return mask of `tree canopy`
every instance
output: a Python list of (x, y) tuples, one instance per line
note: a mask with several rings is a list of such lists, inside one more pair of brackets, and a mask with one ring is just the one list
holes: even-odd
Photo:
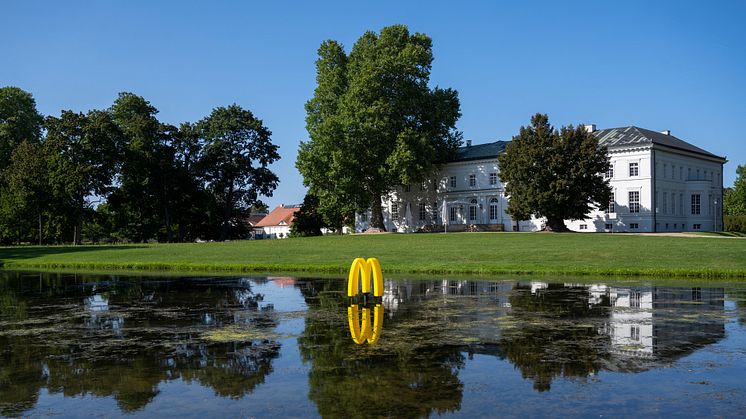
[(725, 215), (732, 216), (746, 216), (746, 165), (739, 165), (736, 171), (737, 177), (732, 188), (726, 189), (724, 199), (724, 207)]
[(405, 25), (384, 27), (379, 33), (369, 31), (360, 37), (347, 55), (339, 42), (330, 40), (320, 44), (317, 63), (317, 85), (313, 98), (306, 103), (308, 140), (301, 143), (296, 165), (310, 191), (319, 198), (319, 210), (331, 225), (353, 212), (371, 207), (371, 226), (384, 229), (381, 205), (381, 197), (397, 186), (426, 179), (437, 163), (445, 161), (456, 151), (461, 142), (462, 134), (454, 129), (460, 115), (458, 95), (454, 89), (432, 88), (428, 86), (433, 58), (431, 39), (425, 34), (409, 32)]
[(608, 181), (602, 178), (609, 165), (605, 150), (599, 147), (596, 138), (581, 126), (562, 127), (559, 131), (550, 125), (547, 115), (537, 114), (531, 118), (531, 125), (520, 129), (519, 134), (507, 145), (505, 153), (498, 156), (501, 180), (505, 185), (506, 194), (510, 197), (507, 211), (514, 219), (525, 220), (532, 216), (547, 218), (547, 228), (556, 231), (567, 231), (564, 220), (584, 219), (593, 208), (606, 206), (612, 196)]
[(98, 242), (186, 241), (197, 239), (224, 239), (248, 236), (247, 214), (254, 208), (262, 208), (261, 196), (269, 196), (277, 185), (277, 178), (267, 167), (279, 158), (277, 147), (269, 141), (271, 133), (251, 112), (236, 105), (218, 108), (198, 123), (185, 122), (177, 126), (164, 123), (157, 119), (158, 110), (146, 98), (123, 91), (109, 109), (80, 112), (64, 110), (57, 116), (42, 117), (36, 110), (32, 95), (16, 87), (0, 88), (0, 153), (8, 156), (0, 158), (0, 243), (80, 243), (84, 240)]

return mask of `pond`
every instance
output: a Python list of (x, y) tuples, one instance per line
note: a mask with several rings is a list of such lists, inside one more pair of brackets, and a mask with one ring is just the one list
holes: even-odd
[(199, 277), (92, 275), (0, 271), (0, 415), (7, 416), (280, 417), (573, 416), (746, 416), (746, 284), (602, 280), (598, 281), (538, 278), (386, 280), (381, 301), (383, 325), (377, 342), (358, 344), (351, 338), (345, 280), (338, 278), (266, 277)]

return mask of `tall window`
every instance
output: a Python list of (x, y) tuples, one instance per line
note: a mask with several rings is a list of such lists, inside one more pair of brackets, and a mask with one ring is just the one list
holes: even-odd
[(473, 222), (477, 220), (477, 200), (473, 198), (470, 202), (469, 211), (469, 219), (472, 223)]
[(443, 216), (440, 215), (439, 208), (436, 202), (433, 202), (431, 207), (432, 211), (432, 216), (433, 224), (438, 224), (438, 220)]
[(426, 206), (424, 202), (420, 202), (422, 203), (419, 203), (419, 220), (421, 221), (425, 221), (426, 219)]
[(635, 176), (639, 176), (639, 163), (637, 162), (633, 162), (629, 163), (629, 176), (631, 177)]
[(680, 180), (683, 180), (683, 167), (679, 167), (679, 174)]
[(469, 186), (471, 187), (475, 187), (476, 185), (476, 175), (472, 174), (470, 175), (469, 176)]
[(490, 201), (490, 207), (489, 212), (490, 220), (497, 220), (498, 218), (498, 199), (496, 198), (491, 198)]
[(455, 207), (450, 207), (449, 215), (449, 219), (451, 223), (455, 223), (457, 219), (458, 209)]
[(420, 182), (419, 190), (421, 191), (425, 191), (426, 187), (426, 183), (427, 182), (424, 181)]
[(608, 205), (605, 211), (606, 215), (607, 214), (615, 213), (615, 198), (613, 193), (608, 203)]
[(633, 341), (640, 341), (640, 327), (638, 326), (631, 326), (630, 329), (630, 339)]
[(701, 195), (699, 194), (692, 194), (691, 197), (691, 214), (694, 215), (700, 215), (701, 213)]
[(639, 191), (630, 191), (629, 194), (629, 209), (630, 213), (639, 213), (640, 209), (640, 195)]
[(613, 178), (614, 174), (614, 168), (613, 163), (610, 163), (606, 173), (606, 178), (610, 179)]
[(638, 291), (634, 291), (630, 293), (630, 307), (636, 308), (640, 308), (641, 304), (641, 293)]
[(667, 178), (668, 174), (667, 176), (668, 169), (668, 165), (664, 163), (663, 166), (663, 177), (664, 179)]
[(454, 188), (457, 186), (456, 179), (456, 177), (455, 176), (451, 176), (450, 179), (450, 186)]
[(663, 192), (662, 209), (663, 214), (667, 214), (668, 209), (667, 206), (668, 198), (668, 194), (667, 192)]
[(398, 204), (392, 202), (391, 207), (391, 216), (393, 221), (399, 221), (399, 211)]
[(679, 213), (680, 215), (684, 215), (683, 208), (683, 193), (681, 194), (679, 194)]
[(497, 173), (490, 173), (489, 176), (489, 181), (490, 185), (496, 185), (497, 183)]
[(675, 193), (672, 193), (671, 196), (671, 211), (672, 215), (676, 215), (675, 198), (676, 197)]
[(367, 211), (365, 211), (360, 214), (360, 221), (364, 223), (368, 221), (368, 216)]

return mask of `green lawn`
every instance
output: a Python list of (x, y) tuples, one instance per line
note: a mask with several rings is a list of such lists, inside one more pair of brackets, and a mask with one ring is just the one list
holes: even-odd
[(378, 257), (385, 273), (427, 273), (508, 274), (639, 275), (705, 277), (746, 277), (746, 239), (725, 237), (694, 237), (592, 234), (500, 233), (450, 233), (446, 234), (399, 234), (332, 236), (295, 239), (214, 243), (160, 244), (112, 246), (16, 247), (0, 248), (0, 264), (6, 268), (46, 268), (163, 270), (311, 272), (346, 272), (354, 257)]

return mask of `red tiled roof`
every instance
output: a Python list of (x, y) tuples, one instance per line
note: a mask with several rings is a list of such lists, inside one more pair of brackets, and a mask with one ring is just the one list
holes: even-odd
[(288, 207), (278, 206), (271, 212), (259, 222), (254, 226), (259, 227), (265, 227), (285, 225), (290, 226), (294, 218), (295, 213), (301, 209), (296, 207), (292, 208)]
[(268, 215), (266, 214), (251, 214), (246, 220), (251, 226), (255, 226)]

